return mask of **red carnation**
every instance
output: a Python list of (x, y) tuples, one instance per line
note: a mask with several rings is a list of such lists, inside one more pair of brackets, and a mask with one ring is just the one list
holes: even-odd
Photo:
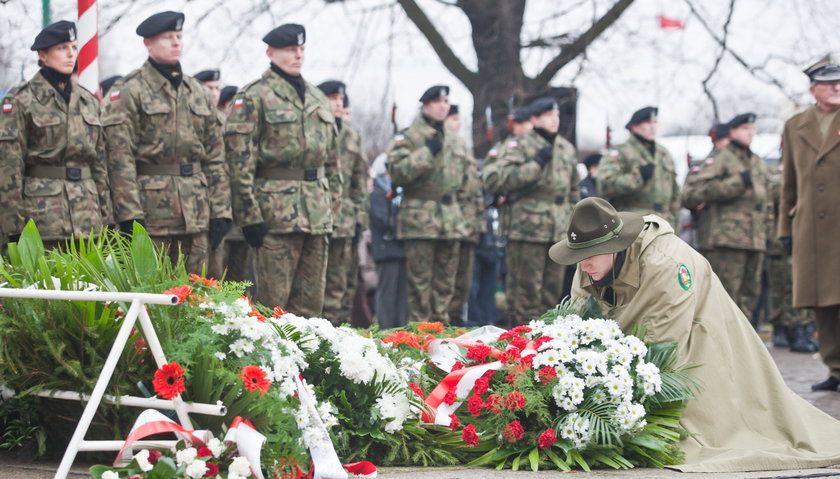
[(446, 394), (443, 399), (443, 402), (448, 405), (451, 405), (455, 403), (457, 399), (457, 395), (454, 389), (453, 390), (449, 390)]
[(172, 288), (165, 291), (161, 294), (170, 294), (178, 296), (178, 304), (183, 303), (185, 298), (190, 294), (192, 290), (191, 286), (185, 285), (187, 286), (181, 286)]
[(425, 397), (422, 391), (422, 390), (418, 384), (411, 382), (413, 383), (409, 383), (410, 388), (422, 399), (425, 399)]
[(514, 410), (521, 409), (527, 404), (524, 397), (518, 390), (513, 392), (509, 393), (505, 401), (506, 406), (510, 410)]
[(473, 393), (477, 395), (481, 395), (485, 393), (489, 388), (490, 381), (490, 377), (480, 377), (475, 381), (473, 389)]
[(547, 342), (551, 341), (553, 338), (549, 336), (542, 336), (535, 340), (535, 349), (540, 349), (538, 348)]
[(197, 457), (213, 457), (213, 454), (211, 450), (207, 447), (202, 447), (197, 450)]
[(156, 450), (149, 450), (148, 462), (151, 464), (156, 464), (158, 461), (161, 456), (162, 458), (162, 453)]
[(214, 477), (218, 475), (219, 474), (220, 466), (217, 464), (209, 462), (207, 462), (206, 465), (206, 471), (204, 475), (204, 477)]
[(524, 430), (521, 424), (518, 420), (514, 420), (507, 424), (504, 429), (503, 436), (507, 441), (512, 443), (517, 441), (521, 439), (524, 433)]
[(521, 351), (518, 349), (512, 348), (507, 350), (499, 357), (500, 361), (504, 364), (512, 363), (516, 363), (521, 357)]
[(185, 390), (184, 381), (184, 371), (178, 363), (173, 362), (164, 365), (154, 373), (153, 387), (156, 393), (165, 399), (170, 400), (179, 395)]
[(474, 416), (478, 416), (481, 414), (481, 410), (485, 407), (485, 404), (481, 397), (477, 395), (474, 395), (469, 398), (467, 406), (469, 412)]
[(533, 330), (526, 326), (517, 326), (508, 331), (504, 332), (499, 336), (498, 340), (501, 341), (519, 336), (522, 332), (529, 332)]
[(482, 344), (477, 344), (472, 346), (468, 346), (467, 350), (468, 349), (466, 357), (467, 359), (471, 359), (477, 362), (484, 362), (491, 351), (491, 349), (489, 346)]
[(456, 414), (451, 414), (449, 415), (450, 419), (450, 423), (449, 426), (453, 432), (456, 430), (459, 425), (460, 421)]
[(499, 414), (505, 406), (505, 399), (503, 396), (496, 394), (491, 394), (487, 399), (486, 403), (486, 407), (494, 414)]
[(459, 361), (455, 361), (452, 367), (450, 372), (453, 372), (458, 370), (463, 369), (464, 365), (463, 363)]
[(250, 365), (244, 367), (238, 376), (243, 379), (246, 390), (250, 392), (259, 389), (260, 397), (268, 391), (271, 381), (267, 376), (267, 373), (260, 367), (254, 365)]
[(522, 348), (526, 346), (528, 342), (529, 341), (525, 338), (520, 336), (516, 337), (510, 341), (509, 345), (518, 348)]
[(474, 425), (471, 424), (464, 427), (461, 438), (467, 444), (472, 447), (478, 446), (480, 440), (478, 436)]
[(557, 372), (553, 367), (549, 366), (545, 366), (539, 370), (538, 375), (539, 382), (546, 386), (552, 379), (557, 377)]
[(545, 448), (550, 447), (554, 444), (556, 440), (556, 436), (554, 431), (551, 427), (541, 434), (538, 439), (538, 444), (539, 448)]

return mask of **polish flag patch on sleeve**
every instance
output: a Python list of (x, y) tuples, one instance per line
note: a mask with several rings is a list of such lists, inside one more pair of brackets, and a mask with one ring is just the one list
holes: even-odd
[(234, 108), (240, 108), (243, 106), (244, 100), (241, 98), (239, 98), (234, 101)]
[(110, 92), (109, 97), (110, 100), (112, 101), (119, 100), (120, 98), (120, 92), (121, 91), (118, 90)]
[(4, 103), (2, 107), (3, 114), (4, 113), (9, 113), (13, 111), (13, 105), (10, 103)]
[(399, 134), (395, 136), (393, 140), (398, 143), (403, 141), (405, 140), (405, 136), (401, 134)]

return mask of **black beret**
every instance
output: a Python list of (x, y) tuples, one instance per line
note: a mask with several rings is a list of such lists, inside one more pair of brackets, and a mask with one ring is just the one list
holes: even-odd
[(658, 113), (658, 108), (653, 106), (647, 106), (633, 113), (633, 114), (628, 122), (625, 126), (626, 130), (630, 128), (630, 126), (638, 124), (649, 120), (657, 117)]
[(751, 123), (755, 123), (756, 119), (756, 114), (749, 112), (737, 115), (728, 122), (727, 125), (728, 129), (732, 129), (741, 125)]
[(100, 83), (100, 87), (103, 95), (104, 95), (108, 92), (115, 82), (123, 77), (119, 75), (115, 75), (105, 79)]
[(224, 86), (220, 91), (218, 106), (221, 106), (230, 101), (231, 101), (238, 90), (238, 87), (234, 86)]
[(713, 126), (710, 131), (709, 136), (713, 138), (713, 140), (718, 140), (729, 136), (729, 125), (726, 123), (718, 123)]
[(516, 108), (513, 112), (512, 117), (512, 121), (516, 123), (523, 123), (530, 120), (531, 114), (530, 109), (526, 107)]
[(168, 31), (180, 31), (182, 30), (185, 17), (183, 13), (170, 11), (165, 11), (150, 16), (138, 25), (135, 33), (144, 38), (149, 38)]
[(804, 71), (809, 77), (812, 82), (816, 82), (835, 81), (840, 80), (840, 59), (833, 55), (829, 54), (824, 56), (814, 64), (805, 69)]
[(336, 80), (329, 80), (323, 82), (318, 85), (318, 87), (326, 96), (339, 94), (346, 95), (346, 86), (343, 82)]
[(584, 165), (588, 168), (598, 165), (602, 157), (601, 153), (594, 153), (585, 157), (583, 161)]
[(450, 90), (448, 86), (442, 85), (435, 85), (426, 90), (422, 95), (419, 100), (422, 103), (427, 103), (440, 97), (448, 96)]
[(538, 116), (548, 111), (553, 110), (559, 110), (559, 106), (555, 98), (549, 97), (543, 97), (535, 100), (531, 102), (528, 108), (532, 116)]
[(450, 104), (450, 108), (448, 113), (447, 116), (458, 115), (459, 113), (459, 106), (456, 104)]
[(36, 37), (31, 47), (32, 51), (47, 49), (48, 48), (61, 43), (75, 41), (77, 36), (76, 26), (73, 22), (67, 21), (58, 21), (43, 28)]
[(306, 34), (305, 29), (302, 25), (296, 24), (284, 24), (275, 28), (266, 34), (262, 40), (268, 45), (275, 48), (281, 48), (291, 46), (304, 45), (306, 40)]
[(220, 69), (210, 69), (208, 70), (204, 70), (195, 74), (194, 78), (202, 82), (216, 81), (220, 80)]

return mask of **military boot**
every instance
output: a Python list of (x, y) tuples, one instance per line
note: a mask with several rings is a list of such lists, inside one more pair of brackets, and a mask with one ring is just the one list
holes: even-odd
[(817, 346), (810, 341), (811, 337), (808, 333), (805, 325), (801, 325), (790, 328), (790, 350), (793, 352), (812, 353), (817, 351)]
[(773, 346), (777, 348), (786, 348), (790, 346), (789, 335), (789, 328), (784, 325), (773, 324)]

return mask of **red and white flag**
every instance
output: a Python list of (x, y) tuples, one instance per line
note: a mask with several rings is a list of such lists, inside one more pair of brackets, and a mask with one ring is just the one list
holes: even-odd
[(77, 61), (79, 77), (78, 83), (89, 91), (99, 96), (98, 32), (98, 6), (96, 0), (78, 0), (77, 40), (79, 47), (79, 52)]
[(685, 28), (684, 23), (680, 20), (667, 17), (663, 15), (659, 15), (658, 17), (659, 26), (661, 29), (672, 30), (681, 30)]

